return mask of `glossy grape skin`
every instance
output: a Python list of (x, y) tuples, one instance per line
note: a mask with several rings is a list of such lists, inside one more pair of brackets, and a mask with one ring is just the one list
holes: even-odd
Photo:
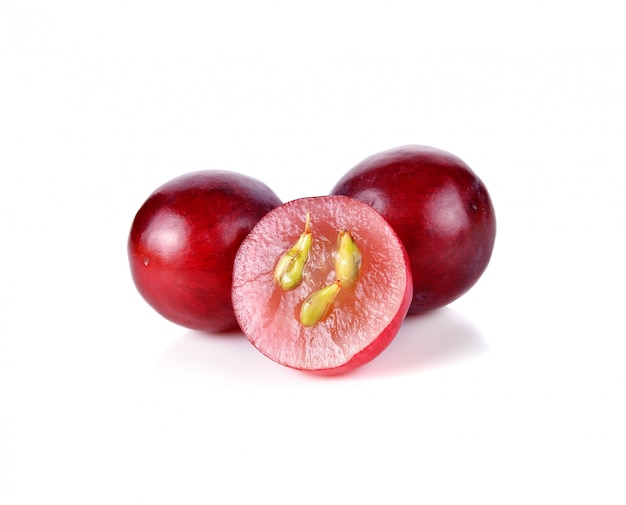
[(139, 292), (150, 305), (165, 318), (186, 328), (211, 332), (225, 331), (237, 327), (231, 301), (232, 269), (235, 256), (240, 244), (259, 219), (282, 202), (270, 188), (260, 181), (244, 175), (226, 171), (210, 170), (185, 174), (167, 182), (150, 195), (134, 217), (128, 241), (128, 254), (132, 277)]
[(489, 263), (495, 242), (496, 224), (494, 209), (490, 196), (484, 184), (466, 163), (453, 154), (436, 148), (416, 145), (408, 145), (395, 148), (370, 156), (355, 166), (342, 177), (331, 191), (332, 195), (346, 195), (371, 205), (389, 222), (406, 247), (410, 259), (413, 278), (414, 292), (409, 314), (421, 313), (447, 305), (465, 293), (477, 282)]

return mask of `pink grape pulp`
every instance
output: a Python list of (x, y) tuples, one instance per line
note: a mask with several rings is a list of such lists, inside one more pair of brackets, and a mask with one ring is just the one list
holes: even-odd
[[(387, 347), (399, 330), (410, 304), (412, 287), (409, 263), (405, 249), (393, 230), (373, 208), (353, 199), (341, 196), (322, 196), (298, 199), (281, 205), (262, 218), (243, 242), (235, 259), (233, 273), (233, 305), (239, 325), (253, 345), (272, 360), (292, 368), (327, 374), (345, 373), (369, 362)], [(340, 291), (327, 317), (311, 327), (306, 327), (299, 321), (299, 311), (303, 302), (311, 293), (335, 280), (334, 261), (338, 233), (343, 230), (350, 231), (362, 254), (361, 270), (355, 284)], [(301, 286), (287, 292), (277, 284), (272, 274), (279, 257), (292, 246), (304, 229), (306, 213), (310, 213), (313, 241)]]

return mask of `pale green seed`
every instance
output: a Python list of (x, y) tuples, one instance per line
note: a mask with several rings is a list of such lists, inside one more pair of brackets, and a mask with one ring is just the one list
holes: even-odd
[(340, 280), (345, 287), (351, 285), (356, 281), (358, 277), (362, 261), (362, 255), (356, 243), (350, 233), (345, 230), (339, 233), (337, 241), (337, 252), (335, 256), (335, 268), (336, 278)]
[(312, 293), (302, 304), (300, 312), (300, 323), (304, 326), (309, 327), (314, 325), (326, 317), (332, 307), (334, 301), (341, 288), (341, 281), (338, 281)]
[(283, 289), (288, 290), (294, 289), (301, 284), (303, 275), (304, 269), (309, 257), (309, 252), (311, 248), (313, 239), (310, 229), (310, 214), (307, 212), (306, 217), (305, 229), (293, 246), (284, 253), (278, 260), (273, 273), (273, 278)]

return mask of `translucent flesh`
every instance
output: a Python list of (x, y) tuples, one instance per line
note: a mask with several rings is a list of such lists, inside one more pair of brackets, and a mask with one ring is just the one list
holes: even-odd
[[(369, 206), (344, 197), (317, 197), (297, 200), (287, 203), (271, 212), (260, 221), (241, 246), (235, 261), (233, 281), (233, 303), (239, 324), (246, 335), (259, 350), (275, 361), (297, 369), (320, 370), (341, 367), (381, 338), (385, 346), (395, 336), (387, 333), (398, 330), (392, 323), (403, 319), (408, 307), (406, 300), (410, 283), (404, 250), (397, 237), (386, 222)], [(348, 229), (360, 249), (361, 259), (358, 282), (340, 290), (333, 302), (333, 307), (323, 320), (309, 328), (299, 322), (300, 307), (310, 294), (334, 282), (336, 278), (335, 261), (338, 232)], [(272, 279), (276, 260), (293, 244), (293, 237), (302, 231), (307, 211), (311, 216), (313, 243), (301, 285), (287, 292)]]

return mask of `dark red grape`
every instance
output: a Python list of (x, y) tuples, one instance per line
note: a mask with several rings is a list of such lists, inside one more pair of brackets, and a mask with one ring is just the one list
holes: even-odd
[(414, 289), (413, 298), (409, 312), (413, 314), (441, 307), (455, 300), (473, 286), (487, 267), (493, 250), (496, 232), (496, 223), (493, 205), (485, 185), (463, 161), (451, 153), (430, 147), (411, 145), (396, 148), (376, 154), (362, 161), (344, 175), (330, 192), (334, 195), (346, 195), (367, 203), (375, 209), (389, 222), (404, 244), (410, 258)]

